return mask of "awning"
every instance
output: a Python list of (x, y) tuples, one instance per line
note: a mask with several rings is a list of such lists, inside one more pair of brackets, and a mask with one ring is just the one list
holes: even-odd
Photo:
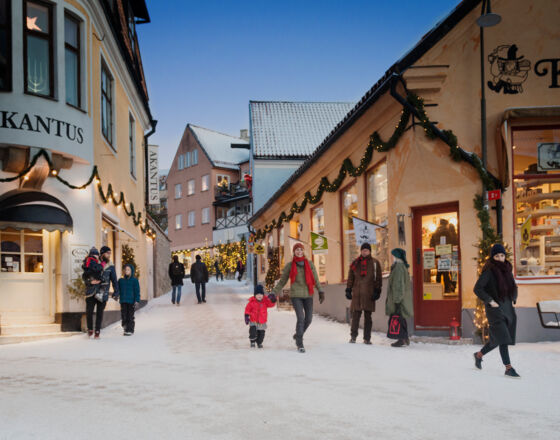
[(20, 189), (10, 191), (5, 193), (0, 196), (0, 228), (7, 228), (40, 230), (45, 229), (49, 231), (59, 230), (64, 231), (72, 231), (73, 227), (73, 220), (68, 210), (64, 204), (54, 196), (41, 191), (33, 190)]

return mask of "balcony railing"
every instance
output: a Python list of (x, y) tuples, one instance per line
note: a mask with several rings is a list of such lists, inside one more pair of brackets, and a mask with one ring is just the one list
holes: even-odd
[(237, 197), (250, 194), (249, 193), (246, 185), (243, 181), (242, 183), (230, 183), (226, 185), (216, 185), (214, 190), (215, 192), (215, 200), (222, 200), (230, 198)]
[(215, 229), (224, 229), (232, 227), (247, 225), (249, 218), (249, 214), (244, 213), (238, 215), (230, 216), (216, 219), (216, 224)]

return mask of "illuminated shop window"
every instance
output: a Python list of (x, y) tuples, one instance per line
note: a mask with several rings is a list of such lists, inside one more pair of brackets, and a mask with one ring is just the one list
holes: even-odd
[(352, 217), (358, 217), (358, 196), (356, 184), (352, 184), (340, 193), (341, 199), (342, 231), (342, 240), (343, 262), (344, 267), (343, 272), (345, 277), (348, 269), (348, 268), (353, 260), (359, 256), (359, 250), (357, 246), (354, 231), (354, 226)]
[[(387, 168), (386, 162), (383, 162), (367, 174), (367, 220), (381, 226), (387, 226), (388, 222), (388, 191)], [(383, 272), (389, 272), (390, 268), (390, 264), (388, 238), (388, 228), (376, 228), (376, 235), (377, 243), (372, 244), (372, 256), (376, 258), (381, 264)]]
[(8, 228), (0, 230), (0, 252), (1, 272), (15, 272), (20, 273), (24, 272), (31, 273), (41, 273), (44, 271), (43, 254), (43, 233), (29, 230), (17, 230)]

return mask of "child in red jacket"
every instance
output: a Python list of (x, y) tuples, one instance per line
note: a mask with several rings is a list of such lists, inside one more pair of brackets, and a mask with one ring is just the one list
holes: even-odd
[(270, 294), (267, 298), (264, 294), (263, 286), (259, 284), (255, 287), (254, 296), (250, 298), (245, 310), (245, 319), (246, 325), (250, 325), (249, 330), (249, 338), (251, 342), (251, 347), (254, 348), (256, 344), (259, 348), (263, 348), (263, 342), (267, 325), (267, 309), (274, 306), (276, 302), (276, 298), (274, 294)]

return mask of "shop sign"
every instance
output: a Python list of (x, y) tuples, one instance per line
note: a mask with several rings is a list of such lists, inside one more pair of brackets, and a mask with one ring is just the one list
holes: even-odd
[(313, 255), (328, 254), (328, 241), (326, 237), (311, 231), (311, 246)]
[(437, 256), (444, 255), (451, 255), (452, 253), (453, 248), (452, 244), (439, 244), (441, 245), (437, 245), (435, 251)]
[(360, 248), (363, 243), (368, 243), (372, 245), (377, 243), (376, 230), (378, 226), (374, 224), (358, 218), (356, 217), (352, 217), (354, 229), (356, 245)]
[(254, 253), (258, 255), (264, 255), (265, 251), (265, 247), (262, 244), (258, 243), (260, 244), (255, 244), (254, 249)]
[(16, 130), (22, 130), (45, 134), (68, 139), (79, 144), (83, 144), (83, 128), (67, 122), (50, 117), (13, 111), (0, 110), (0, 128)]
[(157, 205), (160, 203), (159, 192), (159, 173), (158, 150), (158, 145), (148, 145), (148, 181), (149, 188), (148, 193), (148, 203), (151, 205)]
[(437, 270), (440, 272), (446, 272), (451, 271), (452, 264), (452, 260), (449, 258), (440, 258), (438, 261), (438, 265)]
[(560, 143), (539, 143), (537, 146), (538, 154), (538, 158), (537, 167), (539, 171), (549, 171), (560, 170)]
[(501, 190), (498, 189), (498, 190), (487, 191), (487, 197), (488, 201), (497, 200), (501, 199)]
[(423, 253), (423, 269), (433, 269), (436, 267), (435, 262), (435, 250), (432, 248), (428, 248), (430, 249), (425, 249)]
[(84, 260), (89, 253), (89, 247), (86, 245), (71, 245), (70, 255), (71, 271), (70, 276), (71, 280), (73, 280), (81, 277), (82, 269), (82, 265)]

